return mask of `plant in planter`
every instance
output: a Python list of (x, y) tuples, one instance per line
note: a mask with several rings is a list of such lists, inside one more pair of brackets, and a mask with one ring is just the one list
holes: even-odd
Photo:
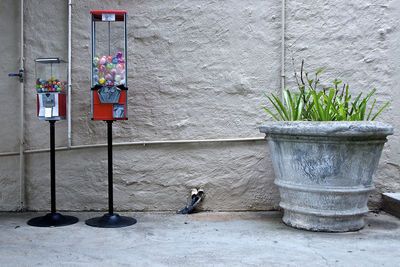
[(367, 203), (369, 193), (374, 190), (373, 179), (387, 135), (393, 134), (393, 129), (390, 125), (373, 121), (388, 106), (388, 102), (374, 114), (375, 100), (369, 105), (369, 101), (374, 93), (375, 89), (364, 97), (360, 94), (353, 99), (349, 92), (349, 86), (335, 79), (332, 87), (319, 89), (319, 75), (323, 70), (318, 70), (312, 80), (307, 73), (303, 73), (303, 61), (299, 81), (297, 77), (298, 91), (292, 93), (285, 89), (282, 99), (273, 94), (265, 94), (274, 109), (263, 107), (277, 122), (267, 123), (260, 127), (260, 131), (265, 134), (268, 141), (276, 177), (275, 182), (279, 189), (281, 200), (280, 204), (284, 212), (283, 220), (285, 224), (297, 228), (316, 231), (338, 232), (360, 230), (364, 225), (363, 215), (368, 212)]

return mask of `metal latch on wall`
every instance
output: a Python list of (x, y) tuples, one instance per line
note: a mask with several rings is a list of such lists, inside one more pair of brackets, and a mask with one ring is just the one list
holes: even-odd
[(21, 69), (20, 68), (19, 73), (11, 73), (7, 75), (10, 77), (19, 77), (19, 81), (22, 82), (24, 81), (24, 71), (25, 70)]

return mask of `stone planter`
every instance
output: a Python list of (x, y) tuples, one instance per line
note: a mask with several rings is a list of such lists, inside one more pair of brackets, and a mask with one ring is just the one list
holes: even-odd
[(393, 128), (389, 125), (377, 122), (314, 122), (296, 121), (294, 122), (278, 122), (268, 123), (260, 127), (260, 131), (266, 134), (275, 172), (275, 183), (279, 188), (281, 200), (280, 205), (284, 211), (283, 222), (288, 225), (297, 228), (316, 231), (338, 232), (360, 230), (364, 225), (363, 215), (368, 212), (367, 203), (369, 193), (374, 190), (373, 179), (387, 135), (393, 134)]

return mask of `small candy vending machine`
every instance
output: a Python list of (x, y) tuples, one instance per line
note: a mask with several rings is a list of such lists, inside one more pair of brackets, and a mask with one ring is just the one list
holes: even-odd
[(58, 58), (39, 58), (35, 60), (36, 83), (37, 99), (37, 115), (39, 120), (44, 120), (49, 121), (50, 127), (50, 174), (51, 212), (43, 216), (33, 218), (28, 221), (28, 225), (40, 227), (54, 227), (70, 225), (78, 222), (78, 218), (71, 216), (67, 216), (56, 212), (56, 189), (55, 178), (56, 174), (55, 169), (55, 122), (66, 118), (66, 105), (67, 73), (66, 62)]
[(36, 83), (37, 95), (37, 115), (39, 120), (60, 120), (66, 118), (66, 109), (67, 71), (66, 62), (58, 58), (39, 58), (35, 60)]
[(136, 223), (136, 219), (125, 216), (121, 216), (114, 212), (113, 207), (113, 183), (112, 122), (118, 120), (127, 120), (127, 60), (126, 53), (127, 49), (126, 28), (126, 18), (127, 12), (123, 10), (96, 10), (91, 12), (91, 27), (92, 31), (91, 50), (91, 103), (91, 112), (93, 120), (103, 120), (107, 122), (108, 172), (108, 213), (102, 216), (89, 219), (85, 222), (88, 226), (107, 228), (113, 228), (129, 226)]
[(126, 68), (127, 62), (126, 52), (127, 48), (126, 33), (126, 11), (122, 10), (97, 10), (91, 12), (91, 25), (92, 33), (91, 48), (92, 52), (91, 83), (92, 94), (91, 98), (92, 104), (92, 108), (91, 112), (93, 120), (127, 120), (127, 75)]

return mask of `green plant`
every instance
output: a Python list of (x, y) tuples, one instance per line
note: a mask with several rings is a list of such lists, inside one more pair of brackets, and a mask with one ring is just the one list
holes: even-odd
[(271, 97), (264, 92), (264, 94), (277, 112), (275, 115), (269, 108), (263, 106), (263, 109), (273, 117), (277, 121), (281, 120), (290, 121), (298, 120), (319, 121), (350, 121), (373, 120), (389, 105), (388, 101), (375, 115), (371, 116), (376, 103), (376, 98), (367, 112), (369, 100), (376, 91), (374, 88), (369, 94), (362, 98), (363, 94), (361, 92), (353, 101), (349, 91), (349, 85), (343, 83), (343, 88), (337, 88), (343, 82), (335, 78), (333, 82), (333, 87), (323, 88), (322, 90), (318, 90), (319, 79), (318, 75), (323, 71), (320, 68), (315, 74), (314, 80), (310, 78), (308, 72), (303, 73), (304, 60), (302, 63), (300, 73), (300, 82), (295, 73), (295, 75), (299, 91), (292, 93), (288, 90), (284, 90), (282, 100), (271, 92)]
[(303, 99), (304, 93), (300, 92), (300, 93), (296, 92), (292, 96), (289, 90), (284, 90), (283, 95), (283, 103), (278, 97), (271, 93), (272, 98), (264, 92), (264, 94), (269, 100), (273, 105), (279, 115), (278, 116), (275, 115), (267, 108), (264, 105), (263, 109), (269, 113), (277, 121), (281, 120), (277, 117), (280, 116), (282, 120), (292, 121), (297, 120), (302, 120), (303, 116), (303, 111), (304, 103)]

